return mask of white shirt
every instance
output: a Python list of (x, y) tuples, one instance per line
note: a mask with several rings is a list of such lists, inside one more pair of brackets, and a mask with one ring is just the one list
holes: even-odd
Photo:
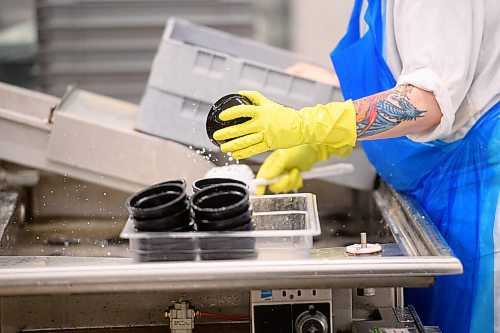
[(407, 136), (412, 140), (422, 142), (438, 139), (450, 142), (462, 138), (480, 117), (500, 99), (500, 0), (386, 0), (385, 58), (396, 80), (398, 85), (409, 84), (434, 93), (443, 115), (440, 124), (429, 131)]

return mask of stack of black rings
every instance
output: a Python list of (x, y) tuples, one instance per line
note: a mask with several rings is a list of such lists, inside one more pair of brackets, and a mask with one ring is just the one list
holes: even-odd
[[(249, 193), (246, 184), (237, 180), (222, 178), (209, 178), (198, 180), (192, 184), (194, 194), (190, 199), (187, 194), (185, 181), (181, 180), (168, 181), (153, 185), (138, 192), (129, 197), (126, 204), (134, 224), (136, 230), (140, 232), (197, 232), (244, 231), (253, 230), (252, 209), (249, 198)], [(195, 260), (194, 251), (198, 245), (201, 259), (236, 259), (254, 257), (255, 239), (251, 237), (241, 237), (207, 236), (187, 238), (174, 238), (155, 242), (154, 237), (143, 241), (139, 250), (148, 251), (160, 251), (164, 252), (181, 250), (185, 253), (180, 260)], [(198, 242), (193, 241), (198, 238)]]

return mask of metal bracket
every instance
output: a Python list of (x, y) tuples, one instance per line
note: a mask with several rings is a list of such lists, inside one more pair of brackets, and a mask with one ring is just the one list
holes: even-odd
[(395, 315), (399, 323), (414, 323), (415, 321), (414, 317), (410, 311), (407, 307), (399, 308), (401, 307), (397, 307), (393, 308)]

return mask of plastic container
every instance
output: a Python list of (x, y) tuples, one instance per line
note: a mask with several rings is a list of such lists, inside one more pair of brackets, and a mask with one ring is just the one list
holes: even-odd
[(166, 91), (162, 91), (153, 87), (147, 87), (141, 100), (136, 123), (136, 129), (142, 132), (197, 147), (202, 147), (208, 149), (214, 148), (213, 144), (208, 137), (206, 130), (206, 119), (211, 107), (210, 102), (203, 102), (199, 100), (176, 94)]
[[(200, 231), (217, 231), (240, 230), (252, 230), (251, 225), (253, 210), (250, 208), (244, 212), (231, 217), (220, 220), (196, 220), (197, 230)], [(239, 229), (244, 226), (248, 226), (243, 229)]]
[[(213, 237), (209, 238), (203, 238), (199, 239), (200, 259), (205, 260), (227, 260), (256, 258), (257, 254), (255, 247), (256, 239), (253, 237), (234, 237), (230, 238), (224, 237)], [(254, 229), (254, 225), (251, 216), (251, 212), (246, 212), (243, 214), (250, 217), (245, 224), (241, 224), (242, 217), (238, 217), (237, 221), (232, 225), (226, 222), (222, 227), (222, 230), (236, 232), (248, 232)], [(205, 230), (207, 231), (217, 230), (219, 228), (213, 228), (213, 223), (209, 223), (210, 229)], [(201, 224), (197, 223), (199, 229)]]
[[(136, 242), (136, 248), (132, 252), (138, 261), (184, 261), (195, 260), (197, 257), (197, 241), (192, 237), (190, 238), (173, 238), (169, 239), (153, 238), (146, 241), (142, 241)], [(189, 225), (173, 230), (168, 231), (171, 232), (182, 232), (187, 233), (195, 231), (195, 225), (193, 221)]]
[[(197, 229), (191, 217), (190, 203), (186, 193), (186, 184), (184, 180), (173, 180), (156, 184), (146, 188), (129, 197), (126, 204), (130, 214), (129, 220), (133, 223), (135, 229), (141, 232), (157, 232), (166, 231), (174, 233), (191, 233)], [(153, 240), (146, 242), (139, 242), (134, 256), (137, 260), (142, 261), (183, 260), (196, 260), (196, 249), (197, 245), (195, 240), (191, 238), (183, 238), (181, 239), (162, 239), (161, 241)]]
[(243, 183), (245, 182), (230, 178), (204, 178), (202, 179), (196, 180), (192, 185), (193, 192), (195, 193), (206, 187), (214, 185), (229, 184), (236, 184), (247, 187), (246, 183)]
[[(191, 202), (194, 220), (197, 226), (198, 231), (222, 232), (237, 231), (249, 231), (253, 230), (252, 211), (249, 200), (249, 193), (245, 185), (223, 183), (209, 186), (202, 189), (193, 195)], [(228, 259), (242, 259), (256, 256), (255, 247), (255, 239), (252, 237), (234, 237), (229, 239), (216, 237), (201, 239), (199, 243), (201, 253), (200, 257), (205, 260)], [(232, 251), (235, 247), (239, 251)]]
[(135, 227), (139, 230), (146, 231), (172, 230), (186, 227), (190, 222), (190, 207), (188, 198), (186, 192), (186, 186), (184, 181), (177, 180), (156, 184), (144, 189), (129, 197), (126, 202), (126, 205), (134, 222)]
[(228, 121), (224, 121), (219, 118), (221, 112), (234, 106), (243, 105), (252, 105), (252, 103), (247, 97), (237, 94), (231, 94), (223, 97), (216, 101), (211, 108), (207, 117), (206, 124), (206, 128), (207, 134), (210, 140), (214, 145), (219, 146), (227, 141), (218, 141), (213, 138), (213, 134), (218, 130), (223, 128), (240, 124), (252, 119), (248, 117), (244, 117), (235, 119)]
[(143, 132), (203, 148), (212, 148), (212, 144), (205, 132), (205, 120), (210, 110), (210, 104), (222, 96), (241, 90), (257, 90), (273, 100), (291, 107), (297, 108), (343, 100), (341, 92), (339, 88), (285, 73), (287, 68), (299, 62), (313, 62), (290, 52), (275, 48), (247, 39), (178, 19), (170, 19), (166, 28), (151, 70), (148, 85), (141, 101), (137, 124), (137, 129)]
[(245, 186), (237, 184), (220, 184), (206, 187), (193, 195), (191, 199), (191, 205), (195, 221), (200, 220), (218, 221), (232, 218), (248, 211), (250, 207), (249, 196), (249, 192)]
[[(190, 249), (186, 250), (176, 249), (167, 249), (169, 250), (155, 251), (150, 251), (136, 250), (132, 251), (132, 256), (134, 261), (139, 262), (146, 262), (169, 261), (189, 261), (196, 260), (196, 253)], [(189, 240), (187, 243), (186, 241), (182, 244), (189, 244)]]
[[(315, 197), (313, 194), (302, 193), (294, 194), (262, 196), (249, 198), (253, 211), (253, 230), (182, 232), (139, 232), (134, 228), (133, 221), (129, 218), (120, 236), (129, 240), (129, 247), (136, 261), (170, 260), (221, 259), (232, 259), (236, 255), (240, 258), (256, 258), (260, 260), (274, 260), (307, 258), (313, 243), (313, 237), (321, 233)], [(192, 250), (186, 250), (181, 244), (191, 243), (192, 241), (195, 245)], [(157, 244), (165, 244), (163, 243), (176, 244), (166, 249), (157, 248)], [(242, 239), (250, 239), (254, 244), (241, 242)], [(211, 248), (210, 244), (219, 243), (218, 248)], [(195, 259), (185, 259), (189, 253)], [(235, 238), (241, 241), (234, 242)]]
[(334, 97), (342, 98), (339, 88), (286, 73), (287, 68), (299, 62), (314, 63), (312, 60), (288, 51), (273, 47), (248, 39), (172, 17), (168, 22), (151, 71), (149, 85), (161, 90), (211, 103), (223, 96), (241, 90), (256, 89), (272, 99), (291, 107), (305, 107), (318, 103), (335, 101)]

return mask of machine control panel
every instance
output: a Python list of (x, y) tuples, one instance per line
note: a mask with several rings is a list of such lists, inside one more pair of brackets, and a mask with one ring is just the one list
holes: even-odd
[(252, 333), (258, 333), (333, 333), (332, 312), (332, 293), (330, 289), (284, 289), (282, 290), (257, 290), (251, 292), (252, 326)]

